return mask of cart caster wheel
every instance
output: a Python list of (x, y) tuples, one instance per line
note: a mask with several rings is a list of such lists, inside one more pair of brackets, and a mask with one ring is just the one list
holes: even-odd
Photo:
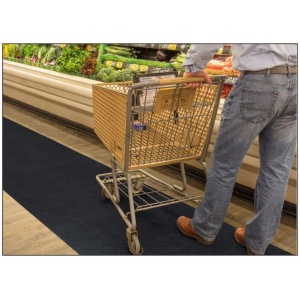
[(111, 184), (105, 184), (105, 185), (109, 192), (108, 192), (104, 189), (102, 189), (102, 194), (103, 198), (107, 199), (111, 199), (111, 195), (112, 197), (114, 193), (114, 186)]
[(135, 233), (131, 233), (128, 229), (126, 233), (127, 235), (128, 243), (128, 247), (130, 251), (133, 255), (142, 255), (143, 253), (143, 248), (141, 247), (136, 231)]
[(142, 192), (143, 190), (143, 186), (142, 186), (138, 188), (134, 186), (132, 190), (133, 195), (134, 194), (138, 194)]
[(139, 179), (138, 179), (133, 183), (132, 188), (132, 193), (135, 194), (140, 194), (138, 193), (142, 192), (143, 188), (143, 180)]

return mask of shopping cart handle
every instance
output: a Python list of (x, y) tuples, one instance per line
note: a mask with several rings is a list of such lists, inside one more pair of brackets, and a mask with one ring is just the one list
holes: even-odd
[[(205, 82), (205, 81), (204, 77), (177, 77), (175, 78), (161, 79), (157, 80), (145, 81), (132, 84), (131, 88), (140, 88), (152, 86), (163, 85), (167, 85), (180, 84), (198, 82)], [(211, 81), (214, 82), (221, 80), (225, 81), (228, 77), (224, 75), (210, 75)]]
[[(205, 81), (204, 77), (179, 77), (175, 78), (161, 79), (159, 81), (159, 85), (178, 84), (188, 83), (201, 82), (205, 82)], [(210, 75), (211, 81), (214, 82), (221, 79), (225, 80), (228, 77), (226, 76), (219, 76)]]

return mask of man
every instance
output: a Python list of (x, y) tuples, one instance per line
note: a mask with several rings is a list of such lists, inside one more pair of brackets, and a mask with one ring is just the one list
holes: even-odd
[[(259, 136), (260, 158), (260, 171), (256, 183), (254, 199), (255, 216), (246, 223), (245, 228), (238, 228), (235, 232), (235, 240), (247, 249), (247, 254), (258, 255), (264, 255), (266, 249), (271, 242), (279, 226), (284, 201), (290, 172), (293, 161), (297, 137), (296, 127), (297, 93), (297, 44), (231, 44), (233, 68), (240, 71), (241, 75), (237, 80), (230, 94), (226, 99), (222, 112), (222, 116), (211, 159), (211, 165), (208, 172), (204, 199), (195, 210), (192, 219), (182, 216), (177, 219), (177, 226), (182, 233), (206, 245), (213, 244), (223, 223), (232, 194), (237, 174), (244, 158), (255, 137)], [(192, 44), (183, 63), (186, 71), (184, 76), (202, 76), (210, 83), (209, 75), (203, 70), (208, 62), (223, 44)], [(192, 88), (199, 86), (198, 82), (187, 85)]]

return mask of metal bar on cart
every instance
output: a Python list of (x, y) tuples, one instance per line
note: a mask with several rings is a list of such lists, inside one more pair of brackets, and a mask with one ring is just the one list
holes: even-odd
[[(145, 81), (132, 84), (129, 88), (130, 89), (140, 89), (145, 87), (163, 85), (183, 84), (190, 83), (201, 82), (205, 82), (205, 79), (202, 77), (178, 77), (174, 78), (162, 79), (150, 81)], [(227, 76), (219, 75), (214, 75), (210, 77), (213, 83), (221, 79), (223, 79), (227, 78)]]

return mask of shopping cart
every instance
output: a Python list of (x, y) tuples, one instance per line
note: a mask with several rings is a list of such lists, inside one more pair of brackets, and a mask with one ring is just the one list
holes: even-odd
[[(190, 195), (185, 193), (187, 185), (184, 162), (190, 160), (198, 160), (202, 165), (206, 174), (206, 167), (205, 160), (221, 95), (223, 83), (227, 76), (212, 76), (213, 84), (204, 83), (203, 78), (182, 77), (134, 83), (128, 82), (104, 83), (93, 85), (93, 100), (94, 130), (98, 137), (112, 154), (111, 165), (111, 173), (99, 174), (96, 179), (102, 188), (103, 197), (111, 200), (117, 210), (127, 225), (126, 233), (130, 252), (135, 255), (142, 254), (143, 250), (138, 237), (136, 217), (136, 213), (142, 211), (182, 202), (193, 201), (199, 202), (203, 199), (201, 195)], [(182, 186), (167, 184), (144, 169), (176, 163), (180, 163)], [(187, 88), (185, 83), (202, 81), (202, 86), (196, 89)], [(126, 209), (121, 204), (124, 198), (130, 202)]]

